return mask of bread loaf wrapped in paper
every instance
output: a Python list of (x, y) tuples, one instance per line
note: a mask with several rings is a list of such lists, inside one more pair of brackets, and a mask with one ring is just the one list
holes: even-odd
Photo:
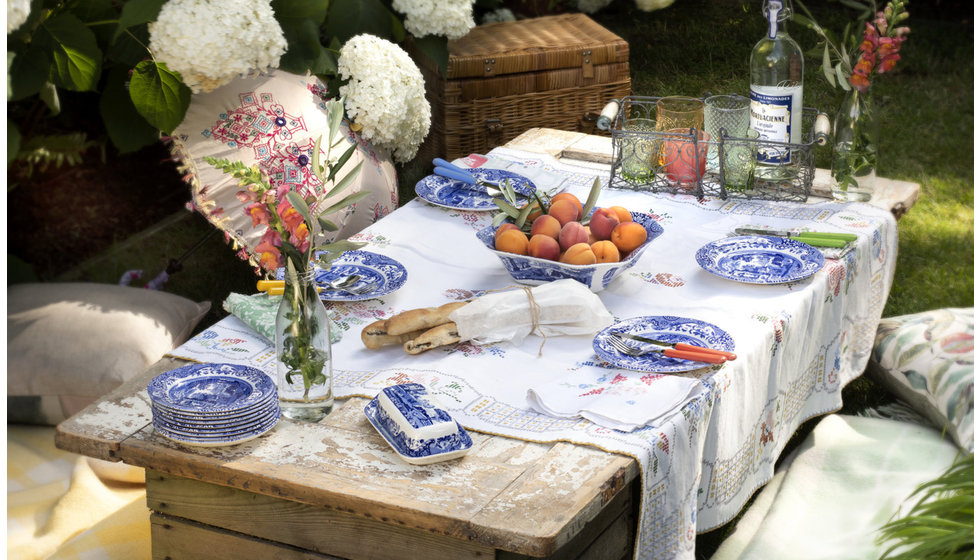
[(459, 338), (479, 344), (507, 341), (519, 344), (531, 333), (544, 336), (593, 334), (613, 323), (614, 319), (596, 294), (584, 285), (574, 279), (562, 279), (538, 286), (486, 294), (451, 312), (448, 316), (455, 324)]

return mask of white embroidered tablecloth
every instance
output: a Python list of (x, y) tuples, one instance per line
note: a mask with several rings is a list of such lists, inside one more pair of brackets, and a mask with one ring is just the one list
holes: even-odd
[[(704, 369), (683, 377), (657, 376), (613, 368), (596, 359), (589, 336), (547, 338), (539, 358), (540, 337), (530, 336), (519, 346), (461, 344), (410, 357), (397, 346), (373, 351), (363, 347), (359, 334), (364, 325), (403, 310), (467, 299), (514, 284), (495, 255), (483, 248), (474, 232), (490, 223), (491, 213), (453, 210), (414, 200), (352, 238), (369, 243), (364, 249), (390, 256), (406, 266), (409, 278), (402, 290), (364, 302), (327, 304), (344, 336), (334, 347), (335, 395), (372, 397), (385, 386), (410, 381), (425, 384), (466, 428), (533, 441), (572, 441), (635, 457), (642, 469), (642, 493), (636, 545), (636, 558), (694, 558), (695, 534), (722, 525), (735, 515), (755, 490), (772, 478), (774, 464), (786, 443), (803, 420), (841, 407), (841, 387), (861, 374), (871, 352), (875, 331), (893, 278), (897, 249), (897, 225), (890, 213), (863, 203), (827, 203), (809, 204), (706, 199), (605, 189), (598, 206), (619, 205), (654, 216), (664, 230), (635, 265), (600, 293), (601, 300), (617, 320), (643, 315), (674, 315), (702, 320), (721, 327), (733, 337), (739, 358), (718, 369)], [(857, 233), (856, 248), (840, 259), (828, 259), (820, 271), (802, 282), (778, 285), (749, 285), (722, 279), (700, 268), (693, 256), (699, 247), (746, 225)], [(248, 363), (275, 376), (274, 347), (232, 315), (185, 343), (172, 355), (198, 361)], [(549, 385), (581, 397), (587, 416), (597, 417), (644, 406), (647, 391), (680, 395), (679, 402), (660, 402), (663, 410), (641, 410), (652, 422), (634, 431), (616, 431), (580, 417), (553, 417), (534, 411), (527, 401), (529, 387), (545, 390)], [(584, 198), (598, 170), (564, 164), (546, 156), (500, 148), (491, 153), (496, 158), (558, 173), (566, 178), (564, 188)]]

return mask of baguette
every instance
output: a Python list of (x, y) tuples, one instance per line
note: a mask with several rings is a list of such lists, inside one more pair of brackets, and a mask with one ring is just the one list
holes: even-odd
[(418, 336), (404, 343), (403, 348), (408, 354), (418, 354), (427, 350), (441, 346), (457, 343), (461, 340), (454, 322), (448, 322), (429, 329)]
[(426, 330), (449, 322), (449, 313), (467, 304), (467, 300), (448, 303), (438, 307), (414, 309), (402, 312), (393, 316), (386, 321), (386, 331), (388, 335), (401, 335), (415, 331)]
[(422, 334), (426, 330), (420, 330), (407, 333), (400, 335), (391, 335), (386, 331), (385, 326), (386, 320), (380, 320), (366, 326), (361, 333), (362, 342), (368, 349), (377, 349), (387, 345), (400, 345)]

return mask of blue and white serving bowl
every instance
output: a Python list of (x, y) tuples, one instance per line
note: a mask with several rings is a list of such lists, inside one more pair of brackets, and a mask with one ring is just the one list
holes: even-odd
[(496, 229), (492, 224), (478, 231), (477, 236), (481, 242), (499, 258), (512, 278), (520, 283), (530, 285), (539, 285), (562, 279), (571, 278), (587, 286), (594, 292), (602, 291), (617, 277), (624, 271), (634, 266), (648, 246), (663, 233), (663, 229), (650, 215), (632, 212), (633, 221), (642, 224), (647, 230), (647, 240), (619, 262), (611, 263), (600, 263), (593, 265), (572, 265), (550, 260), (500, 251), (494, 249), (494, 236)]

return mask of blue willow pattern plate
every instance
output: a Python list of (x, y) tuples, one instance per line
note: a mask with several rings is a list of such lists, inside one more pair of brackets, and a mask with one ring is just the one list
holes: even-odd
[(252, 440), (270, 431), (278, 424), (279, 416), (277, 415), (268, 419), (262, 424), (250, 430), (233, 435), (225, 434), (216, 434), (212, 436), (191, 436), (170, 430), (154, 421), (153, 426), (155, 431), (164, 437), (188, 446), (215, 447), (221, 446), (234, 445)]
[(825, 258), (819, 250), (806, 244), (791, 239), (769, 236), (750, 235), (730, 237), (708, 243), (699, 249), (696, 254), (697, 263), (707, 271), (725, 279), (754, 284), (779, 284), (802, 280), (814, 274), (823, 267)]
[[(423, 178), (416, 184), (415, 191), (418, 196), (434, 205), (461, 210), (480, 211), (495, 211), (499, 209), (491, 196), (484, 191), (477, 185), (469, 185), (465, 183), (437, 175), (430, 175)], [(535, 185), (527, 178), (506, 170), (476, 168), (467, 170), (478, 178), (502, 184), (504, 180), (509, 179), (516, 193), (525, 197), (530, 197), (536, 189)]]
[[(387, 256), (363, 250), (347, 251), (336, 259), (329, 270), (317, 270), (315, 277), (316, 285), (321, 286), (320, 299), (327, 301), (358, 301), (376, 298), (396, 291), (404, 285), (408, 276), (406, 268), (399, 262)], [(344, 291), (327, 289), (325, 284), (355, 274), (360, 275), (359, 281), (348, 288), (354, 291), (364, 286), (375, 285), (372, 290), (359, 294), (349, 293)]]
[[(684, 342), (690, 344), (729, 352), (734, 350), (734, 342), (730, 335), (718, 326), (696, 319), (673, 316), (640, 316), (617, 322), (599, 332), (593, 340), (593, 348), (600, 359), (616, 367), (635, 371), (665, 373), (679, 373), (706, 367), (710, 364), (678, 358), (667, 357), (660, 353), (653, 352), (638, 356), (630, 356), (622, 353), (615, 349), (610, 342), (614, 333), (631, 334), (673, 343)], [(643, 343), (636, 343), (640, 348)]]
[[(317, 269), (315, 273), (315, 282), (321, 288), (320, 299), (326, 301), (361, 301), (376, 298), (393, 292), (401, 288), (407, 280), (407, 270), (401, 263), (387, 256), (363, 250), (351, 250), (343, 253), (331, 263), (331, 267), (327, 270)], [(360, 276), (357, 282), (347, 288), (354, 291), (366, 286), (372, 286), (372, 289), (363, 293), (352, 293), (342, 290), (327, 288), (327, 283), (356, 274)], [(284, 268), (279, 268), (276, 273), (276, 278), (282, 281), (285, 277)], [(317, 252), (317, 256), (324, 252)]]
[(423, 465), (456, 458), (465, 454), (473, 445), (472, 439), (466, 430), (457, 424), (458, 431), (438, 438), (423, 440), (417, 440), (406, 438), (405, 433), (401, 431), (392, 418), (380, 413), (377, 398), (373, 398), (365, 407), (364, 412), (369, 421), (381, 436), (402, 459), (412, 464)]
[(221, 415), (245, 409), (250, 409), (258, 404), (263, 403), (273, 394), (277, 393), (275, 384), (270, 377), (258, 369), (232, 364), (192, 364), (159, 374), (150, 382), (147, 388), (151, 402), (170, 410), (200, 414), (214, 414)]

